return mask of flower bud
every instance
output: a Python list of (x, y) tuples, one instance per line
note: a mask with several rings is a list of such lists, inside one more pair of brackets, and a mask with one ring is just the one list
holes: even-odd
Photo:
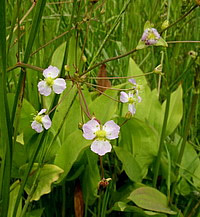
[(163, 74), (162, 71), (162, 65), (161, 64), (159, 65), (155, 68), (153, 72), (156, 74), (162, 75)]
[(87, 62), (87, 59), (85, 55), (84, 56), (83, 54), (82, 59), (84, 63)]
[(125, 118), (129, 120), (130, 119), (132, 118), (132, 113), (129, 111), (128, 111), (125, 116)]
[(162, 23), (161, 28), (162, 30), (165, 29), (169, 26), (169, 22), (170, 21), (166, 20)]
[(70, 70), (70, 66), (69, 65), (65, 65), (64, 67), (67, 72), (71, 71)]
[(84, 123), (79, 122), (78, 125), (78, 129), (82, 130), (83, 124)]

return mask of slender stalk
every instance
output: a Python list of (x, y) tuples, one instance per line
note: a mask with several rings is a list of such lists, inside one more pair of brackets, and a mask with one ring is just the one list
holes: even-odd
[(161, 34), (168, 29), (175, 25), (182, 20), (187, 16), (195, 9), (199, 6), (198, 5), (194, 5), (191, 9), (182, 16), (177, 20), (173, 23), (161, 31), (160, 34)]
[(80, 77), (86, 74), (90, 71), (103, 64), (108, 62), (122, 58), (127, 56), (137, 51), (135, 47), (134, 49), (124, 54), (118, 56), (112, 57), (102, 61), (103, 62), (100, 62), (90, 67), (88, 68), (90, 69), (85, 70), (80, 76)]
[(166, 102), (166, 105), (164, 117), (162, 129), (160, 140), (158, 154), (156, 160), (154, 171), (153, 184), (154, 187), (156, 187), (157, 181), (158, 176), (159, 172), (161, 157), (164, 146), (164, 141), (165, 135), (167, 124), (168, 117), (169, 113), (170, 101), (171, 95), (169, 91), (170, 90), (168, 90)]
[(2, 158), (0, 170), (0, 201), (1, 199), (0, 207), (1, 213), (0, 213), (2, 217), (7, 217), (8, 208), (9, 204), (10, 186), (11, 171), (12, 165), (12, 128), (10, 123), (10, 119), (8, 105), (6, 86), (7, 77), (6, 76), (6, 67), (7, 63), (6, 52), (6, 1), (4, 0), (0, 2), (0, 109), (1, 107), (0, 124), (1, 134), (0, 139), (2, 151), (2, 155), (1, 156)]
[(125, 4), (120, 13), (116, 19), (113, 25), (110, 30), (107, 34), (106, 36), (101, 44), (101, 45), (94, 56), (89, 66), (89, 68), (92, 66), (98, 56), (102, 50), (104, 46), (111, 34), (117, 26), (120, 21), (121, 18), (123, 14), (126, 10), (129, 4), (130, 4), (130, 0), (128, 0)]

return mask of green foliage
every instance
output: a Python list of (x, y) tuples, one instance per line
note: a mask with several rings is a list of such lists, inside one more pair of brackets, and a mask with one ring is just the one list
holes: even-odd
[[(40, 167), (38, 163), (34, 163), (34, 164), (31, 171), (29, 175), (29, 177), (26, 183), (25, 189), (27, 193), (30, 197), (31, 198), (30, 201), (37, 200), (35, 201), (39, 200), (42, 195), (47, 194), (51, 191), (51, 187), (52, 183), (58, 180), (61, 173), (62, 174), (64, 172), (62, 169), (55, 165), (49, 164), (45, 164), (41, 166)], [(20, 168), (20, 172), (23, 176), (25, 170), (27, 166), (27, 164)], [(34, 188), (34, 192), (33, 190)]]
[(158, 212), (159, 212), (173, 215), (177, 213), (173, 211), (168, 207), (167, 197), (163, 194), (157, 190), (153, 188), (149, 187), (142, 187), (135, 190), (130, 194), (129, 199), (132, 201), (138, 206), (145, 209)]

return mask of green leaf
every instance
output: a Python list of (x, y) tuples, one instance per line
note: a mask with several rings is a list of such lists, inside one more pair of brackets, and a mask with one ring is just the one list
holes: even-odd
[(167, 198), (164, 194), (157, 190), (151, 187), (142, 187), (133, 191), (130, 195), (128, 199), (129, 199), (135, 203), (138, 206), (144, 209), (145, 209), (158, 212), (165, 213), (173, 215), (177, 213), (176, 212), (171, 210), (168, 206), (167, 204), (168, 204)]
[(64, 56), (66, 44), (66, 42), (62, 43), (59, 47), (57, 47), (53, 54), (52, 58), (51, 63), (52, 66), (56, 66), (57, 68), (61, 70)]
[(98, 184), (101, 178), (100, 178), (98, 162), (98, 155), (92, 152), (89, 149), (85, 152), (88, 163), (84, 171), (82, 181), (82, 187), (84, 199), (88, 205), (92, 205), (95, 201), (98, 196)]
[(129, 152), (120, 147), (114, 146), (114, 149), (117, 155), (117, 156), (122, 163), (123, 164), (123, 168), (128, 176), (131, 180), (137, 182), (141, 182), (142, 178), (141, 169), (138, 163), (133, 155)]
[[(177, 88), (178, 89), (171, 94), (171, 98), (169, 110), (169, 114), (167, 123), (166, 132), (165, 136), (167, 136), (171, 134), (176, 128), (180, 122), (182, 118), (183, 114), (183, 106), (182, 95), (183, 95), (182, 91), (182, 87), (181, 85)], [(162, 105), (162, 111), (164, 115), (166, 104), (166, 100)], [(162, 119), (163, 121), (163, 118)]]
[[(42, 195), (50, 193), (51, 189), (51, 184), (59, 179), (60, 174), (64, 172), (62, 169), (55, 165), (51, 164), (44, 164), (44, 165), (40, 167), (38, 164), (39, 163), (34, 163), (34, 164), (28, 178), (27, 182), (25, 186), (25, 190), (29, 196), (30, 192), (31, 193), (32, 188), (35, 181), (35, 178), (37, 178), (37, 180), (35, 184), (36, 186), (35, 190), (32, 196), (31, 197), (31, 201), (35, 200), (39, 200)], [(20, 168), (21, 173), (23, 174), (27, 167), (27, 164), (26, 164)]]
[(120, 201), (115, 203), (113, 208), (112, 209), (112, 210), (124, 212), (131, 212), (138, 213), (140, 217), (154, 216), (159, 217), (166, 217), (166, 215), (164, 214), (147, 211), (144, 211), (144, 210), (135, 206), (129, 205), (127, 203)]
[[(118, 102), (114, 101), (108, 97), (102, 94), (102, 95), (98, 97), (89, 105), (89, 111), (90, 109), (91, 113), (94, 113), (95, 117), (103, 123), (104, 123), (112, 118), (116, 112), (116, 111), (118, 107)], [(106, 90), (104, 93), (109, 96), (117, 100), (118, 98), (118, 91), (112, 90)], [(115, 86), (115, 88), (120, 88), (124, 86), (124, 84), (120, 84), (122, 85)], [(106, 113), (105, 111), (106, 109)]]
[(69, 172), (73, 164), (77, 159), (82, 150), (83, 150), (90, 145), (91, 141), (86, 140), (82, 135), (82, 131), (80, 130), (75, 130), (74, 132), (69, 135), (63, 143), (56, 156), (55, 160), (55, 164), (64, 170), (64, 173), (63, 173), (58, 181), (59, 182), (63, 180)]
[[(16, 201), (17, 196), (19, 191), (20, 185), (20, 181), (18, 180), (16, 181), (11, 185), (10, 190), (10, 198), (9, 203), (8, 216), (6, 217), (12, 217), (14, 208)], [(22, 210), (22, 200), (20, 200), (19, 206), (17, 212), (17, 216), (15, 217), (19, 217)]]
[(143, 178), (146, 174), (149, 166), (152, 162), (157, 154), (158, 148), (158, 137), (159, 139), (157, 132), (150, 126), (146, 123), (135, 118), (130, 119), (127, 123), (121, 127), (121, 135), (120, 146), (124, 149), (132, 153), (139, 165), (141, 169), (141, 172)]
[(25, 217), (41, 217), (43, 213), (44, 209), (45, 208), (40, 208), (42, 209), (31, 210), (31, 211), (26, 213)]

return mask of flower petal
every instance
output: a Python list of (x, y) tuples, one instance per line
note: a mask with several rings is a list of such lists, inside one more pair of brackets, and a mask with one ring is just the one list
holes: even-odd
[(93, 119), (89, 121), (85, 124), (84, 123), (82, 130), (83, 128), (83, 137), (88, 140), (91, 140), (95, 138), (96, 137), (95, 132), (99, 130), (100, 130), (100, 124), (95, 120)]
[(128, 107), (128, 111), (131, 112), (132, 115), (134, 115), (136, 111), (135, 105), (133, 104), (129, 104)]
[(135, 79), (129, 79), (128, 81), (134, 85), (136, 85), (137, 84)]
[(53, 89), (53, 91), (57, 94), (61, 94), (64, 90), (66, 87), (66, 83), (64, 79), (62, 78), (58, 78), (54, 80)]
[(158, 40), (160, 38), (160, 34), (158, 32), (155, 28), (153, 28), (151, 29), (153, 33), (156, 37)]
[(51, 89), (46, 83), (45, 81), (40, 81), (38, 84), (38, 91), (39, 91), (41, 95), (47, 96), (50, 95), (52, 90)]
[(93, 142), (91, 146), (91, 150), (95, 153), (101, 156), (105, 155), (106, 153), (111, 152), (112, 147), (110, 143), (108, 141), (100, 140), (97, 140), (93, 141)]
[(106, 122), (103, 127), (103, 130), (107, 131), (106, 132), (106, 138), (111, 140), (117, 138), (118, 138), (119, 133), (120, 129), (120, 127), (112, 120), (107, 122)]
[(149, 33), (149, 29), (145, 29), (142, 36), (141, 40), (144, 41), (147, 39)]
[(39, 115), (41, 115), (46, 112), (46, 109), (42, 109), (38, 114)]
[(124, 103), (128, 102), (128, 94), (123, 91), (121, 91), (120, 94), (120, 101)]
[(59, 75), (59, 71), (60, 72), (58, 68), (50, 65), (48, 68), (43, 71), (43, 75), (46, 79), (48, 77), (55, 78)]
[(142, 100), (142, 99), (139, 95), (138, 97), (138, 102), (139, 104)]
[(42, 119), (42, 123), (44, 127), (46, 130), (50, 128), (51, 126), (51, 120), (48, 115), (45, 115)]
[(36, 132), (41, 133), (43, 130), (42, 124), (38, 123), (37, 121), (33, 121), (31, 125), (32, 129), (34, 129)]

